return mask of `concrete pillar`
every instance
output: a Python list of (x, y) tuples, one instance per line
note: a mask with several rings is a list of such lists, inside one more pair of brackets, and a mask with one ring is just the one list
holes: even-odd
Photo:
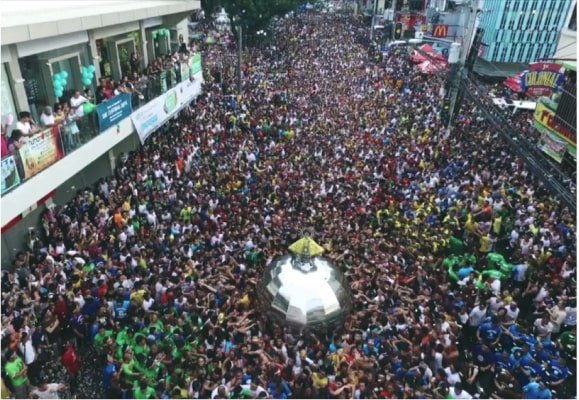
[[(13, 90), (14, 104), (18, 112), (26, 111), (30, 112), (30, 108), (27, 99), (26, 92), (24, 86), (24, 81), (18, 61), (18, 56), (15, 43), (8, 46), (7, 47), (10, 54), (11, 61), (8, 62), (8, 74), (11, 81)], [(15, 120), (17, 120), (17, 116), (15, 115)]]
[(94, 31), (90, 30), (88, 32), (89, 42), (90, 54), (92, 61), (93, 66), (94, 64), (95, 70), (95, 77), (97, 83), (99, 80), (102, 75), (100, 68), (100, 59), (95, 37)]
[(137, 49), (141, 56), (142, 63), (141, 68), (146, 68), (149, 63), (148, 45), (151, 38), (147, 38), (144, 20), (139, 21), (139, 25), (141, 41), (141, 48)]

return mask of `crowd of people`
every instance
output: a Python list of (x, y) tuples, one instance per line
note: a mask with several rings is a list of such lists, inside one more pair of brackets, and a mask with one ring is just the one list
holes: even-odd
[[(42, 217), (42, 230), (29, 236), (28, 245), (11, 265), (2, 265), (2, 390), (17, 397), (56, 395), (98, 398), (458, 398), (549, 398), (575, 395), (574, 366), (576, 323), (575, 217), (540, 186), (489, 127), (474, 106), (466, 103), (452, 132), (441, 126), (440, 81), (415, 73), (404, 48), (393, 49), (378, 63), (367, 51), (367, 28), (357, 18), (304, 12), (277, 21), (271, 43), (244, 51), (241, 94), (235, 93), (235, 76), (220, 66), (226, 50), (217, 46), (204, 53), (205, 91), (194, 104), (118, 165), (115, 175), (77, 193), (70, 203), (49, 208)], [(343, 324), (330, 331), (291, 330), (270, 321), (256, 306), (255, 287), (264, 268), (301, 235), (308, 228), (327, 256), (346, 274), (354, 295), (354, 309)]]

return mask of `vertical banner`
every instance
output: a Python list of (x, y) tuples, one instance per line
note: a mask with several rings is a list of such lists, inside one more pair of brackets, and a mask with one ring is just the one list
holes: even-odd
[(107, 101), (98, 105), (96, 109), (99, 122), (99, 131), (102, 132), (119, 123), (124, 119), (130, 116), (132, 112), (131, 95), (127, 93), (124, 93), (114, 97)]
[(35, 175), (48, 167), (57, 161), (62, 158), (63, 154), (60, 137), (60, 133), (58, 125), (40, 132), (29, 138), (25, 145), (19, 151), (21, 161), (24, 174), (23, 179), (27, 179)]
[(160, 85), (161, 93), (166, 93), (168, 89), (167, 80), (167, 73), (166, 71), (162, 71), (159, 75)]
[(183, 62), (180, 64), (181, 72), (181, 82), (183, 82), (189, 79), (191, 69), (189, 65), (189, 60), (186, 61), (188, 62)]
[(194, 76), (196, 74), (202, 70), (202, 62), (201, 55), (200, 53), (196, 53), (189, 59), (190, 71), (190, 75)]
[(9, 156), (1, 159), (1, 193), (3, 194), (6, 192), (19, 185), (21, 180), (19, 175), (14, 156)]

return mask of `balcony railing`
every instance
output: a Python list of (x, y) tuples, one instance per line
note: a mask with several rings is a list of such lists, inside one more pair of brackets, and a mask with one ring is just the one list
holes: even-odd
[(190, 58), (189, 62), (181, 65), (180, 70), (174, 69), (166, 70), (149, 77), (146, 81), (134, 84), (136, 90), (132, 93), (123, 93), (95, 106), (87, 106), (83, 117), (67, 118), (30, 136), (20, 148), (14, 148), (11, 154), (1, 158), (1, 190), (2, 196), (84, 145), (103, 132), (116, 126), (133, 112), (167, 91), (197, 72), (201, 69), (201, 57), (197, 55)]

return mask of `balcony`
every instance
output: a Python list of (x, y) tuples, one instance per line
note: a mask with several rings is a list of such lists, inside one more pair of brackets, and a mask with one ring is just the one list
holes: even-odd
[(162, 71), (143, 80), (132, 94), (122, 93), (98, 105), (84, 104), (84, 116), (59, 116), (54, 125), (43, 129), (28, 138), (25, 143), (10, 146), (12, 153), (1, 159), (2, 175), (2, 227), (8, 223), (47, 194), (136, 131), (142, 141), (157, 128), (188, 104), (200, 93), (203, 80), (201, 68), (201, 56), (198, 54), (189, 58), (188, 63), (181, 63), (180, 67)]

